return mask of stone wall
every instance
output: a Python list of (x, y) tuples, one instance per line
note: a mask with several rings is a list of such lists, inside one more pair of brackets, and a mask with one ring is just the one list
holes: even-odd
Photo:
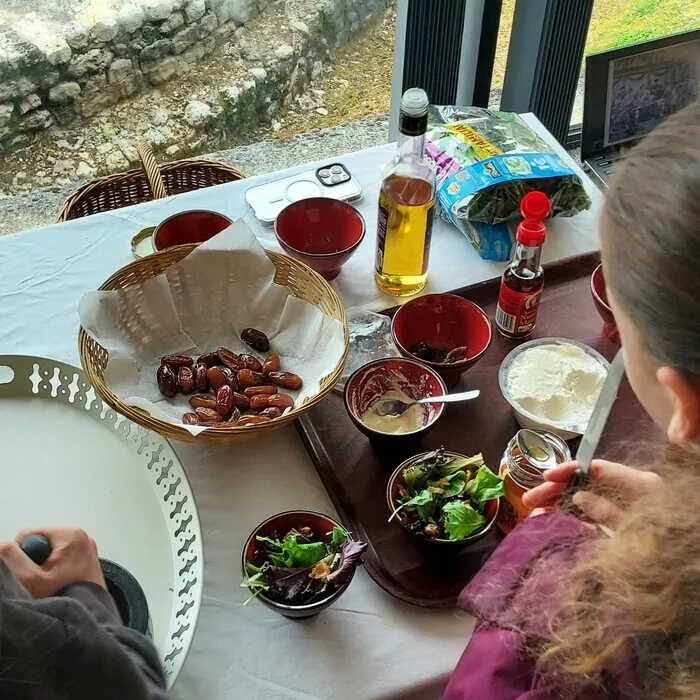
[[(174, 79), (224, 43), (234, 42), (245, 33), (245, 26), (273, 2), (285, 4), (284, 0), (129, 0), (114, 18), (103, 18), (88, 28), (74, 20), (50, 31), (32, 25), (32, 15), (0, 31), (0, 152), (14, 150), (30, 143), (32, 135), (57, 124), (64, 125), (77, 118), (88, 118), (148, 88)], [(232, 86), (221, 95), (220, 113), (224, 119), (219, 138), (225, 137), (226, 123), (239, 130), (264, 113), (271, 116), (298, 87), (306, 84), (318, 74), (321, 60), (351, 35), (369, 15), (388, 6), (391, 0), (317, 0), (293, 21), (302, 38), (299, 46), (279, 45), (267, 68), (261, 67), (242, 85)], [(295, 0), (286, 0), (285, 11), (292, 18), (295, 14)]]

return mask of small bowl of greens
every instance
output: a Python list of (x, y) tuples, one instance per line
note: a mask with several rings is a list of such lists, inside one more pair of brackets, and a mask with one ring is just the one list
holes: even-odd
[(246, 603), (255, 598), (268, 607), (289, 618), (303, 619), (316, 615), (334, 603), (350, 584), (367, 545), (353, 539), (340, 523), (320, 513), (299, 510), (285, 512), (272, 516), (256, 527), (244, 546), (242, 560), (243, 578), (242, 587), (248, 588), (251, 595)]
[(497, 518), (501, 497), (504, 493), (503, 480), (486, 466), (481, 454), (469, 457), (440, 448), (434, 452), (422, 453), (403, 462), (390, 477), (386, 490), (387, 503), (391, 513), (390, 521), (397, 521), (402, 528), (423, 543), (444, 545), (457, 548), (472, 544), (485, 536), (493, 528)]

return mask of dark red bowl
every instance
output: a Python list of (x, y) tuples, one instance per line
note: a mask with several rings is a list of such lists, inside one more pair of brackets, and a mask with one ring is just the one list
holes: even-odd
[(453, 294), (429, 294), (406, 302), (395, 314), (392, 323), (392, 331), (394, 342), (402, 355), (409, 358), (418, 359), (410, 353), (409, 348), (418, 343), (423, 342), (437, 349), (448, 350), (464, 346), (468, 347), (466, 359), (450, 364), (427, 361), (420, 359), (421, 362), (435, 370), (444, 380), (447, 387), (453, 387), (458, 382), (462, 374), (473, 365), (484, 355), (492, 340), (492, 329), (489, 319), (481, 308), (472, 302)]
[[(454, 549), (460, 549), (471, 545), (485, 537), (493, 528), (496, 522), (500, 506), (500, 499), (491, 499), (484, 504), (484, 515), (487, 521), (482, 529), (460, 540), (454, 540), (428, 537), (422, 533), (411, 531), (398, 517), (393, 520), (406, 532), (415, 539), (417, 545), (421, 546), (426, 545), (437, 548)], [(429, 453), (426, 452), (412, 457), (401, 464), (393, 473), (389, 479), (386, 491), (386, 498), (390, 515), (395, 511), (395, 503), (399, 497), (399, 487), (405, 487), (405, 481), (403, 475), (404, 470)], [(457, 457), (467, 457), (464, 455), (447, 451), (447, 455)]]
[(279, 214), (275, 222), (275, 233), (281, 246), (287, 254), (302, 261), (328, 280), (332, 280), (339, 275), (342, 266), (354, 253), (364, 238), (366, 228), (364, 219), (358, 211), (347, 203), (329, 198), (309, 198), (292, 203)]
[(399, 441), (415, 440), (427, 434), (441, 417), (445, 409), (445, 404), (424, 404), (423, 426), (413, 432), (395, 434), (378, 432), (361, 422), (361, 416), (380, 395), (391, 390), (401, 390), (412, 399), (416, 400), (430, 396), (442, 396), (447, 394), (447, 388), (438, 374), (416, 360), (397, 358), (379, 359), (366, 364), (353, 373), (346, 383), (344, 397), (346, 411), (354, 424), (360, 431), (372, 439), (389, 442), (395, 444)]
[[(318, 539), (328, 543), (334, 527), (346, 529), (342, 524), (318, 512), (301, 510), (293, 510), (280, 513), (272, 516), (258, 525), (253, 531), (244, 545), (242, 556), (242, 573), (246, 577), (246, 561), (254, 562), (254, 557), (257, 547), (257, 536), (270, 537), (274, 535), (283, 538), (290, 530), (305, 527), (310, 528)], [(269, 599), (262, 594), (256, 597), (260, 602), (286, 617), (294, 619), (303, 619), (315, 616), (333, 604), (347, 590), (355, 573), (346, 583), (335, 590), (326, 598), (310, 604), (297, 606), (286, 605)]]
[(233, 222), (224, 215), (214, 212), (202, 210), (193, 210), (179, 213), (168, 218), (155, 228), (152, 238), (153, 247), (156, 252), (178, 245), (203, 243), (230, 226)]
[(591, 292), (595, 306), (604, 323), (603, 329), (606, 336), (612, 341), (616, 343), (620, 343), (620, 338), (619, 334), (612, 310), (609, 304), (606, 290), (606, 286), (603, 274), (602, 265), (598, 265), (592, 274), (591, 279)]

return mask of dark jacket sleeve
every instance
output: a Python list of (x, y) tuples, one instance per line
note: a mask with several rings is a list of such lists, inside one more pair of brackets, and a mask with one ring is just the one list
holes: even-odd
[(164, 675), (154, 647), (145, 637), (121, 625), (116, 609), (108, 593), (95, 584), (83, 583), (67, 587), (54, 597), (34, 601), (16, 581), (0, 558), (0, 699), (11, 700), (69, 698), (73, 700), (166, 700)]

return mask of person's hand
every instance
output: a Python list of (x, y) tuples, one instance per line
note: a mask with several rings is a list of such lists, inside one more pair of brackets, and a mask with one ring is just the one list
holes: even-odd
[[(661, 483), (661, 479), (657, 474), (602, 460), (593, 460), (588, 475), (589, 481), (604, 490), (615, 494), (616, 502), (602, 496), (583, 490), (574, 494), (572, 501), (583, 513), (586, 517), (598, 524), (613, 527), (619, 519), (622, 512), (618, 503), (627, 504), (649, 493)], [(522, 498), (524, 506), (540, 511), (554, 508), (558, 500), (568, 488), (571, 479), (578, 466), (576, 462), (570, 462), (559, 466), (545, 472), (545, 483), (525, 493)]]
[[(13, 574), (35, 599), (49, 597), (65, 586), (73, 583), (86, 581), (95, 583), (106, 588), (106, 584), (99, 560), (95, 542), (84, 530), (64, 527), (27, 530), (18, 534), (16, 540), (0, 543), (0, 557), (4, 558)], [(32, 535), (42, 535), (48, 539), (52, 548), (50, 556), (42, 566), (38, 566), (18, 547), (23, 540)]]

